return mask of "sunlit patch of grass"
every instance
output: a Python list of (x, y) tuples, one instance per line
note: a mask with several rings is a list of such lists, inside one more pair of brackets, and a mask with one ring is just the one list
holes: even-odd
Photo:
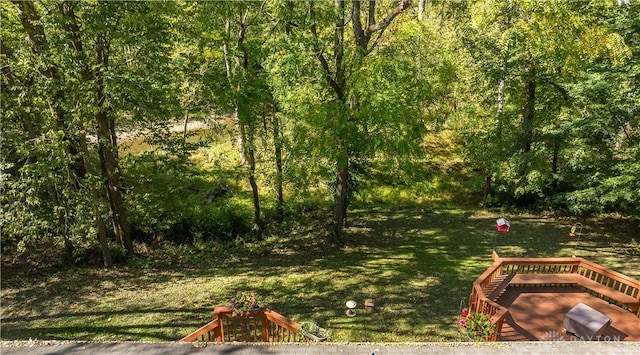
[[(297, 321), (313, 320), (333, 333), (333, 341), (423, 342), (463, 340), (455, 323), (460, 300), (467, 300), (472, 282), (492, 263), (491, 250), (495, 239), (497, 252), (502, 256), (571, 256), (577, 243), (577, 255), (637, 278), (640, 255), (619, 252), (630, 245), (632, 239), (604, 228), (595, 228), (596, 221), (585, 221), (585, 234), (579, 242), (567, 236), (572, 220), (523, 213), (470, 209), (460, 207), (438, 208), (423, 205), (405, 208), (382, 206), (352, 210), (349, 215), (350, 227), (345, 229), (343, 242), (337, 245), (329, 243), (326, 215), (302, 214), (289, 223), (289, 229), (275, 230), (262, 243), (241, 239), (227, 243), (201, 242), (188, 246), (167, 245), (149, 256), (131, 260), (129, 265), (112, 270), (70, 269), (48, 274), (2, 275), (2, 339), (53, 339), (169, 341), (179, 339), (209, 321), (214, 306), (227, 304), (230, 296), (235, 289), (252, 288), (264, 295), (267, 306)], [(509, 233), (497, 233), (494, 220), (502, 214), (511, 219), (512, 229)], [(358, 302), (358, 316), (347, 318), (345, 302), (351, 299)], [(365, 298), (374, 298), (374, 312), (364, 313), (362, 306)]]

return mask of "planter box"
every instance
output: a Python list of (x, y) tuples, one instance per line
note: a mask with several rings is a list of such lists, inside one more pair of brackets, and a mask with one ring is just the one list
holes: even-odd
[(302, 333), (304, 337), (305, 337), (315, 342), (321, 342), (326, 340), (326, 338), (325, 337), (321, 337), (304, 331)]

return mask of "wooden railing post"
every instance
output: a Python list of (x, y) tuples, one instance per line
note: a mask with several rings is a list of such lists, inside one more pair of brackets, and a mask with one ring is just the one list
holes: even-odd
[(580, 267), (580, 262), (578, 262), (572, 265), (571, 266), (570, 273), (578, 273), (579, 265)]
[(213, 320), (218, 322), (218, 328), (217, 326), (214, 330), (214, 334), (215, 342), (223, 342), (224, 338), (224, 330), (223, 326), (222, 319), (217, 317)]
[(262, 338), (263, 343), (264, 342), (269, 342), (269, 322), (265, 313), (263, 312), (261, 315)]

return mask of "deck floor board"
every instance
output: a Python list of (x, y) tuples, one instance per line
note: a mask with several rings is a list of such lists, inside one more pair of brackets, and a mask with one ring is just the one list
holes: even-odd
[(576, 340), (565, 334), (563, 323), (564, 314), (577, 304), (581, 302), (599, 311), (612, 319), (612, 324), (600, 339), (592, 340), (605, 340), (640, 341), (640, 320), (633, 314), (617, 306), (595, 297), (577, 287), (557, 287), (508, 287), (502, 295), (498, 298), (497, 303), (509, 309), (509, 314), (505, 320), (501, 333), (500, 341), (570, 340)]

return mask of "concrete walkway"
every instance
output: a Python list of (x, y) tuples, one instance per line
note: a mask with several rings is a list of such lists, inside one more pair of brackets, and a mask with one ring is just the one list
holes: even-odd
[(133, 355), (221, 354), (228, 355), (289, 354), (306, 354), (310, 355), (335, 354), (373, 355), (386, 354), (402, 355), (419, 354), (445, 354), (449, 355), (468, 354), (532, 355), (536, 354), (556, 354), (560, 355), (573, 354), (590, 355), (624, 354), (635, 355), (640, 354), (640, 342), (580, 342), (576, 341), (542, 342), (475, 343), (423, 343), (401, 344), (358, 344), (348, 343), (344, 344), (332, 343), (271, 345), (267, 344), (204, 344), (196, 345), (188, 343), (137, 343), (133, 342), (113, 343), (63, 342), (26, 342), (2, 342), (0, 352), (3, 355), (86, 354)]

